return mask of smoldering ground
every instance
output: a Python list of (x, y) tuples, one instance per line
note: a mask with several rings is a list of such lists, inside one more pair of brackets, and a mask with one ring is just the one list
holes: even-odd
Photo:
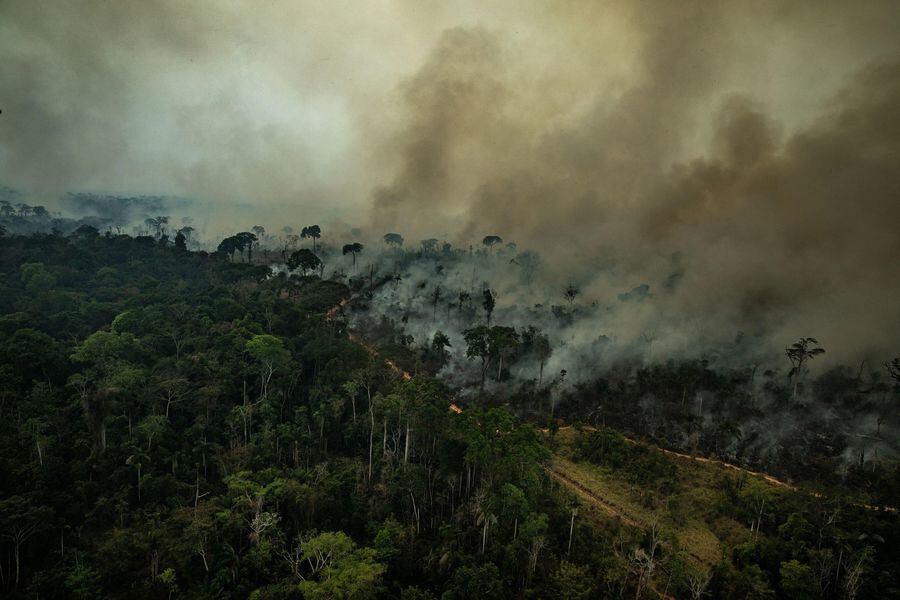
[[(789, 361), (765, 328), (749, 333), (682, 320), (665, 281), (615, 292), (616, 275), (599, 299), (587, 300), (582, 294), (566, 297), (564, 288), (552, 285), (554, 264), (526, 261), (521, 248), (467, 249), (425, 249), (407, 241), (408, 250), (366, 246), (354, 265), (349, 257), (330, 257), (332, 268), (350, 275), (362, 289), (349, 311), (351, 323), (365, 339), (393, 356), (406, 356), (406, 369), (420, 369), (442, 352), (440, 378), (454, 386), (460, 405), (504, 402), (516, 410), (546, 419), (558, 405), (569, 416), (599, 424), (609, 421), (688, 450), (701, 442), (717, 454), (767, 469), (799, 464), (812, 444), (831, 456), (840, 468), (897, 456), (897, 420), (892, 408), (896, 392), (880, 363), (834, 366), (838, 361), (817, 357), (792, 397)], [(479, 352), (470, 355), (465, 330), (486, 324), (515, 328), (520, 342), (490, 352), (486, 374)], [(549, 356), (540, 356), (526, 340), (532, 327), (549, 338)], [(497, 302), (489, 318), (482, 302), (483, 290), (492, 290)], [(431, 349), (439, 331), (450, 345), (442, 350)], [(720, 440), (729, 426), (740, 435)]]

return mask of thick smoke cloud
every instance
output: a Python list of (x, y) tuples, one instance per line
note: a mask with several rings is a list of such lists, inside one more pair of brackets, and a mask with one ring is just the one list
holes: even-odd
[[(422, 68), (399, 89), (409, 115), (404, 136), (389, 143), (406, 152), (393, 180), (375, 191), (375, 221), (379, 227), (402, 227), (425, 235), (454, 221), (459, 240), (475, 240), (490, 232), (537, 247), (555, 263), (557, 286), (574, 279), (598, 302), (643, 282), (664, 293), (651, 314), (634, 315), (616, 328), (632, 337), (646, 331), (661, 333), (663, 355), (717, 332), (729, 336), (740, 330), (765, 338), (775, 349), (806, 333), (819, 336), (829, 348), (831, 361), (882, 357), (896, 350), (900, 328), (899, 287), (895, 272), (900, 253), (896, 225), (900, 220), (900, 54), (873, 47), (871, 56), (847, 56), (831, 65), (846, 76), (814, 103), (773, 115), (757, 92), (733, 82), (734, 73), (750, 73), (764, 56), (748, 56), (735, 35), (755, 32), (742, 19), (756, 25), (785, 18), (799, 39), (822, 31), (802, 8), (755, 17), (723, 5), (679, 3), (638, 7), (622, 18), (634, 28), (637, 61), (631, 81), (592, 88), (553, 118), (533, 119), (535, 111), (519, 103), (541, 101), (541, 74), (521, 73), (521, 57), (502, 44), (503, 36), (478, 29), (446, 31)], [(874, 15), (836, 10), (830, 5), (820, 18), (848, 31)], [(786, 57), (797, 69), (799, 56)]]
[(267, 209), (271, 218), (304, 209), (319, 216), (338, 214), (328, 201), (354, 193), (339, 173), (353, 171), (346, 167), (354, 137), (347, 105), (355, 91), (333, 82), (335, 73), (348, 67), (351, 51), (342, 52), (334, 39), (341, 30), (362, 26), (363, 13), (333, 23), (334, 30), (314, 33), (317, 23), (329, 23), (329, 15), (314, 7), (283, 2), (276, 5), (164, 2), (61, 2), (35, 3), (23, 0), (0, 3), (0, 101), (0, 179), (7, 185), (51, 196), (65, 191), (180, 196), (217, 203), (224, 229), (230, 207), (239, 202)]
[(340, 219), (376, 238), (391, 229), (413, 240), (436, 236), (465, 246), (493, 233), (544, 254), (541, 289), (557, 289), (571, 280), (581, 286), (584, 302), (603, 302), (644, 283), (655, 297), (653, 310), (632, 310), (616, 323), (621, 340), (654, 332), (660, 356), (725, 331), (764, 337), (776, 348), (801, 335), (817, 335), (828, 349), (827, 360), (879, 359), (897, 351), (900, 314), (897, 276), (900, 169), (900, 16), (892, 2), (539, 2), (535, 1), (327, 3), (301, 2), (37, 2), (6, 0), (0, 8), (0, 183), (51, 199), (62, 192), (170, 195), (194, 199), (206, 216), (194, 218), (210, 236), (260, 223), (270, 229)]

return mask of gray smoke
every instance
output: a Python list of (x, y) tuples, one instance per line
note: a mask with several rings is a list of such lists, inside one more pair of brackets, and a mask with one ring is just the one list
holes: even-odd
[[(900, 15), (892, 2), (669, 2), (496, 0), (450, 4), (401, 0), (350, 6), (305, 2), (80, 2), (5, 0), (0, 9), (0, 181), (48, 205), (63, 192), (188, 197), (196, 209), (190, 215), (208, 241), (259, 224), (272, 231), (319, 222), (329, 236), (362, 225), (364, 242), (394, 230), (413, 240), (435, 237), (465, 246), (493, 233), (542, 253), (546, 267), (529, 287), (558, 290), (570, 281), (582, 288), (581, 305), (597, 307), (569, 332), (585, 348), (605, 334), (622, 344), (649, 338), (649, 354), (657, 360), (697, 348), (717, 353), (739, 330), (770, 355), (801, 335), (817, 335), (830, 352), (821, 361), (880, 361), (897, 352), (900, 317), (897, 276), (900, 172)], [(622, 307), (617, 295), (648, 284), (651, 301)], [(501, 295), (499, 312), (520, 292)]]

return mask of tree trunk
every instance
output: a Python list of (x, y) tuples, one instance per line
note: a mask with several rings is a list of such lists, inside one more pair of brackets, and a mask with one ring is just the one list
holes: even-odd
[(15, 571), (15, 588), (18, 589), (20, 574), (20, 543), (17, 538), (14, 542)]
[(206, 553), (205, 549), (201, 547), (198, 552), (200, 555), (203, 562), (205, 571), (209, 573), (209, 567), (207, 562)]
[(568, 559), (571, 551), (573, 537), (574, 527), (574, 522), (577, 511), (577, 509), (573, 509), (571, 518), (570, 527), (569, 538), (568, 542), (566, 558)]
[(404, 456), (404, 465), (408, 464), (408, 459), (410, 448), (410, 429), (409, 420), (407, 420), (406, 425), (405, 441)]
[(412, 501), (413, 512), (416, 524), (416, 533), (419, 534), (420, 532), (420, 515), (415, 499), (414, 495), (412, 491), (410, 491), (410, 494)]
[(368, 461), (368, 481), (371, 483), (373, 466), (373, 449), (374, 427), (375, 426), (374, 419), (374, 411), (370, 400), (369, 404), (370, 422), (369, 448)]

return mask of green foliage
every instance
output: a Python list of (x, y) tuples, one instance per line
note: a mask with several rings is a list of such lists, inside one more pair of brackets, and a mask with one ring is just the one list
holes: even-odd
[(105, 369), (109, 369), (117, 361), (135, 358), (140, 348), (138, 340), (131, 333), (120, 333), (104, 331), (98, 331), (89, 336), (85, 341), (77, 346), (72, 354), (72, 359), (78, 362), (85, 363)]
[(585, 600), (596, 597), (595, 587), (589, 566), (573, 564), (563, 560), (551, 578), (551, 587), (554, 597), (569, 600)]
[(312, 566), (312, 573), (299, 584), (305, 598), (312, 600), (320, 599), (338, 600), (374, 598), (385, 568), (375, 560), (376, 554), (374, 550), (366, 548), (357, 548), (355, 543), (342, 532), (325, 532), (302, 543), (301, 548), (301, 558)]
[(488, 368), (493, 364), (498, 364), (497, 375), (497, 381), (501, 380), (503, 364), (509, 365), (511, 360), (515, 357), (520, 345), (519, 335), (514, 328), (502, 326), (478, 326), (464, 331), (463, 335), (467, 345), (466, 354), (467, 358), (480, 358), (482, 367), (481, 373), (483, 387)]
[[(572, 501), (546, 474), (550, 456), (543, 434), (518, 416), (529, 411), (513, 403), (502, 408), (488, 393), (458, 399), (448, 386), (424, 373), (440, 364), (452, 337), (437, 331), (422, 349), (409, 337), (403, 355), (374, 356), (351, 338), (340, 314), (325, 315), (350, 293), (343, 284), (314, 277), (275, 277), (254, 251), (261, 230), (225, 238), (218, 254), (195, 252), (148, 237), (133, 238), (84, 229), (70, 236), (0, 237), (0, 547), (0, 596), (15, 598), (389, 598), (457, 598), (634, 596), (636, 576), (626, 567), (640, 532), (578, 517), (572, 554), (566, 553)], [(815, 499), (784, 498), (758, 480), (723, 480), (721, 497), (709, 511), (742, 533), (714, 572), (709, 597), (769, 598), (808, 595), (811, 576), (825, 597), (873, 597), (896, 586), (896, 525), (887, 512), (877, 517), (844, 504), (831, 522)], [(682, 473), (668, 461), (606, 428), (583, 436), (575, 457), (621, 471), (639, 490), (668, 501), (673, 520), (694, 518), (682, 505), (693, 498), (675, 482)], [(508, 383), (510, 366), (521, 360), (538, 381), (551, 350), (546, 336), (536, 329), (484, 325), (466, 331), (467, 355), (483, 361), (483, 374)], [(672, 561), (674, 540), (656, 555), (674, 573), (671, 591), (684, 595), (687, 568)], [(408, 381), (384, 363), (384, 358), (411, 360), (417, 351), (425, 365)], [(697, 364), (681, 375), (715, 388), (716, 374)], [(619, 387), (591, 389), (604, 404), (617, 401)], [(455, 297), (474, 314), (471, 297), (444, 289), (436, 298)], [(528, 385), (526, 402), (538, 404), (546, 387)], [(720, 442), (732, 436), (724, 419), (713, 424)], [(402, 240), (391, 237), (391, 258), (403, 256)], [(666, 379), (663, 372), (637, 375), (652, 382)], [(166, 224), (155, 217), (152, 227), (161, 234)], [(835, 582), (821, 587), (823, 568)], [(447, 410), (452, 401), (463, 407), (460, 414)]]
[(25, 263), (20, 266), (21, 279), (30, 294), (35, 295), (49, 291), (56, 283), (56, 278), (53, 274), (49, 272), (44, 264), (39, 262)]
[(738, 570), (729, 565), (720, 565), (715, 572), (712, 588), (712, 597), (733, 598), (745, 598), (749, 600), (775, 600), (776, 596), (770, 585), (766, 574), (758, 565), (751, 565)]
[(312, 271), (316, 271), (321, 266), (322, 262), (313, 252), (307, 249), (303, 248), (292, 253), (287, 260), (288, 267), (292, 270), (300, 269), (305, 274)]
[(504, 591), (498, 568), (493, 564), (488, 563), (480, 565), (464, 566), (456, 571), (450, 581), (448, 589), (441, 595), (441, 600), (494, 600), (504, 597)]
[(422, 589), (416, 586), (405, 588), (400, 592), (400, 600), (435, 600), (435, 596), (430, 591)]
[(409, 531), (394, 518), (389, 516), (381, 526), (374, 537), (373, 546), (377, 554), (377, 558), (382, 561), (387, 561), (399, 555), (400, 549), (406, 545), (409, 539)]
[(534, 429), (529, 426), (517, 425), (509, 413), (501, 409), (492, 409), (485, 411), (473, 409), (464, 412), (459, 422), (458, 428), (466, 444), (465, 461), (476, 466), (487, 474), (488, 482), (491, 486), (509, 482), (525, 490), (531, 490), (537, 485), (539, 472), (541, 463), (549, 457), (549, 453), (540, 442)]
[(791, 560), (786, 562), (781, 563), (780, 569), (781, 587), (787, 597), (798, 600), (805, 600), (817, 597), (817, 586), (812, 570), (808, 565), (802, 564), (796, 560)]
[(577, 449), (577, 457), (600, 465), (625, 472), (632, 483), (648, 487), (667, 494), (676, 491), (678, 486), (677, 479), (678, 472), (675, 462), (641, 445), (629, 442), (620, 433), (608, 428), (602, 428), (580, 437)]
[(101, 594), (101, 587), (100, 585), (101, 575), (99, 571), (83, 564), (77, 564), (67, 570), (64, 582), (66, 588), (72, 593), (75, 598), (87, 600), (99, 597)]

